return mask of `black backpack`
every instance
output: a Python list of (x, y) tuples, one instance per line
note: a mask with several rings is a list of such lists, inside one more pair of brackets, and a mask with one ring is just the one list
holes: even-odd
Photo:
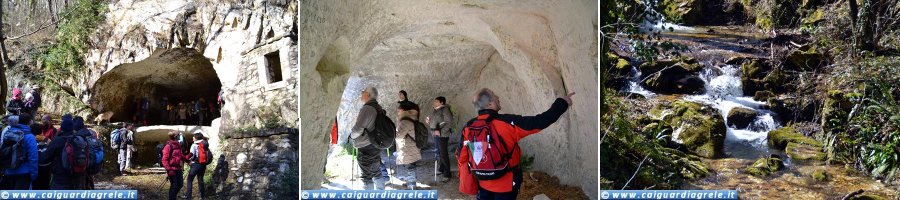
[(367, 136), (372, 145), (380, 149), (388, 149), (392, 147), (394, 142), (394, 139), (396, 135), (396, 127), (392, 120), (386, 116), (386, 112), (379, 106), (375, 105), (366, 104), (367, 106), (371, 106), (377, 110), (377, 114), (374, 123), (373, 129), (364, 129), (363, 134)]
[(160, 166), (161, 167), (163, 166), (162, 162), (163, 156), (163, 151), (167, 143), (165, 142), (163, 143), (161, 143), (156, 146), (157, 157), (158, 159), (158, 163)]
[[(400, 120), (406, 120), (412, 122), (414, 126), (415, 134), (415, 138), (411, 138), (415, 141), (416, 145), (419, 149), (423, 149), (426, 148), (428, 141), (429, 136), (428, 132), (429, 132), (427, 127), (422, 123), (418, 121), (408, 118), (403, 118)], [(406, 135), (407, 138), (410, 135)]]
[(2, 133), (3, 141), (0, 145), (0, 169), (4, 170), (7, 169), (14, 169), (19, 167), (22, 163), (26, 162), (27, 151), (24, 147), (23, 141), (25, 136), (23, 131), (9, 127), (7, 127), (7, 131)]

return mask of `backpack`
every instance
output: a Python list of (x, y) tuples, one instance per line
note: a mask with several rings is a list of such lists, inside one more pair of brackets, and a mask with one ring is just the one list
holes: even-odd
[(110, 144), (111, 148), (116, 149), (123, 147), (122, 142), (123, 142), (122, 137), (122, 129), (115, 129), (111, 134), (110, 140)]
[(197, 163), (204, 165), (210, 164), (213, 157), (213, 156), (211, 152), (208, 148), (209, 148), (206, 142), (199, 142), (198, 145), (197, 151), (198, 155), (195, 156)]
[(464, 128), (463, 137), (466, 149), (470, 151), (470, 157), (467, 163), (469, 169), (477, 180), (492, 180), (500, 178), (511, 170), (509, 161), (514, 151), (518, 147), (516, 142), (514, 147), (510, 149), (507, 148), (503, 139), (492, 126), (490, 121), (486, 119), (478, 119), (468, 126)]
[[(416, 146), (420, 149), (422, 149), (426, 148), (428, 141), (429, 136), (428, 133), (429, 132), (427, 127), (422, 123), (418, 121), (408, 118), (404, 118), (401, 120), (406, 120), (412, 122), (414, 126), (415, 133), (415, 137), (411, 139), (415, 141)], [(409, 138), (409, 135), (405, 136)]]
[(101, 167), (103, 160), (104, 154), (103, 147), (100, 141), (93, 137), (84, 137), (87, 143), (90, 150), (91, 156), (91, 161), (88, 167), (88, 172), (91, 174), (96, 174), (100, 172)]
[(167, 144), (167, 142), (163, 143), (161, 143), (156, 146), (156, 150), (158, 158), (158, 162), (161, 167), (163, 166), (162, 162), (163, 156), (163, 151), (165, 147)]
[(14, 169), (19, 167), (22, 163), (26, 162), (27, 152), (24, 148), (23, 140), (25, 135), (23, 131), (15, 129), (11, 127), (7, 127), (6, 131), (2, 132), (2, 145), (0, 145), (0, 169)]
[[(163, 148), (164, 150), (165, 146), (170, 146), (169, 150), (170, 158), (169, 160), (160, 160), (163, 162), (168, 162), (169, 166), (180, 165), (182, 161), (183, 163), (182, 157), (183, 159), (182, 154), (181, 147), (177, 142), (173, 143), (174, 142), (167, 142)], [(160, 157), (162, 157), (161, 154), (163, 153), (160, 153)], [(165, 169), (168, 170), (170, 169)]]
[(364, 129), (363, 134), (367, 136), (372, 145), (379, 149), (390, 149), (393, 145), (394, 139), (396, 135), (396, 127), (392, 120), (386, 116), (386, 112), (377, 105), (371, 105), (367, 104), (369, 106), (373, 106), (377, 110), (377, 114), (374, 123), (374, 127), (372, 130)]
[(65, 171), (71, 174), (81, 174), (86, 172), (89, 165), (94, 161), (92, 157), (94, 157), (86, 139), (81, 136), (67, 136), (61, 157), (62, 161), (62, 166)]

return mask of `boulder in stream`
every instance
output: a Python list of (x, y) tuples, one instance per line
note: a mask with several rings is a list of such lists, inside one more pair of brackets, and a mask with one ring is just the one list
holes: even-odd
[(756, 118), (758, 112), (752, 109), (743, 107), (736, 107), (730, 110), (728, 114), (727, 119), (728, 126), (732, 126), (738, 129), (744, 129), (750, 126)]
[(800, 133), (793, 128), (788, 126), (789, 127), (784, 127), (768, 132), (768, 143), (770, 147), (781, 150), (785, 150), (789, 143), (803, 144), (808, 145), (817, 146), (821, 146), (823, 145), (819, 142), (810, 138), (805, 137), (802, 133)]
[(666, 108), (661, 105), (651, 111), (651, 115), (658, 117), (670, 124), (674, 130), (672, 134), (672, 139), (677, 142), (682, 144), (689, 152), (702, 157), (711, 158), (717, 158), (724, 155), (724, 143), (726, 132), (726, 128), (723, 117), (719, 113), (719, 112), (710, 106), (684, 100), (677, 100)]
[(647, 79), (643, 83), (647, 89), (657, 93), (666, 94), (699, 94), (703, 92), (705, 88), (705, 82), (696, 74), (704, 67), (698, 63), (694, 58), (680, 58), (643, 63), (640, 67), (641, 74)]
[(773, 156), (768, 158), (761, 158), (756, 161), (748, 167), (744, 169), (744, 173), (759, 177), (763, 176), (767, 176), (772, 174), (780, 170), (784, 169), (784, 165), (781, 159), (777, 156)]
[(790, 158), (794, 160), (813, 161), (825, 161), (826, 155), (821, 148), (823, 148), (822, 144), (816, 141), (807, 143), (801, 142), (791, 142), (786, 145), (785, 151)]

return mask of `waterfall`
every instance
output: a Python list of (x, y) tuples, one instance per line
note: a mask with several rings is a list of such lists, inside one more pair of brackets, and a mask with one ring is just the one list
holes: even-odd
[(743, 95), (741, 81), (738, 73), (739, 67), (731, 65), (727, 65), (720, 68), (715, 66), (707, 67), (701, 71), (700, 76), (706, 83), (706, 93), (701, 95), (693, 95), (685, 98), (689, 100), (706, 104), (711, 105), (720, 112), (725, 119), (726, 125), (728, 122), (727, 115), (734, 108), (741, 107), (751, 109), (757, 111), (758, 115), (748, 128), (742, 129), (737, 129), (729, 125), (727, 131), (726, 140), (733, 142), (742, 142), (747, 141), (759, 146), (765, 143), (768, 132), (778, 127), (773, 117), (774, 113), (769, 110), (763, 109), (765, 102), (757, 101), (749, 97)]

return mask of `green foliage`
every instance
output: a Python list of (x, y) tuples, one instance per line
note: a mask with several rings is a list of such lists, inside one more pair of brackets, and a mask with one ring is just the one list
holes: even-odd
[[(853, 107), (847, 112), (828, 113), (827, 115), (836, 115), (823, 123), (828, 139), (826, 143), (826, 149), (840, 161), (853, 164), (856, 168), (869, 173), (872, 177), (883, 179), (887, 182), (893, 181), (900, 173), (900, 133), (900, 104), (897, 100), (900, 95), (900, 77), (895, 76), (900, 72), (900, 61), (896, 58), (884, 58), (880, 57), (868, 59), (861, 63), (861, 67), (854, 67), (846, 71), (845, 78), (841, 83), (854, 87), (862, 93), (846, 95)], [(829, 96), (838, 96), (838, 92), (829, 92)]]
[(64, 80), (68, 78), (72, 75), (84, 69), (83, 59), (85, 52), (91, 44), (89, 40), (90, 36), (105, 19), (106, 5), (105, 1), (99, 0), (78, 0), (67, 7), (61, 14), (62, 17), (59, 23), (56, 37), (56, 41), (41, 58), (43, 65), (44, 79), (48, 81), (55, 81)]
[(534, 160), (535, 160), (534, 156), (529, 156), (527, 155), (522, 157), (521, 164), (523, 166), (523, 170), (525, 171), (529, 171), (533, 168)]

